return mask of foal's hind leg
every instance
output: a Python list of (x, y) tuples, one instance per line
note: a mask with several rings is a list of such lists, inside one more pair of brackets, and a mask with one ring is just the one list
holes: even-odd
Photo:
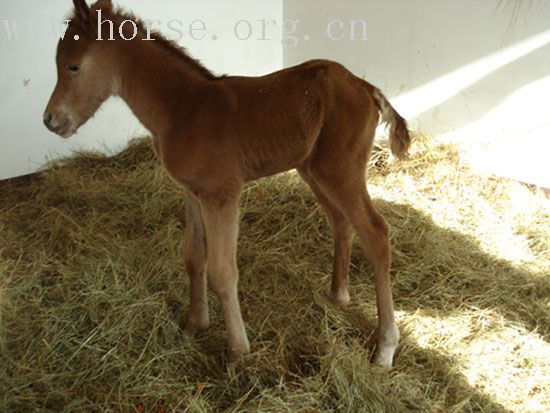
[(326, 212), (330, 226), (332, 230), (334, 246), (333, 267), (333, 271), (330, 295), (331, 300), (340, 305), (345, 306), (349, 303), (350, 299), (349, 288), (349, 271), (351, 251), (353, 236), (353, 229), (351, 224), (334, 203), (323, 194), (313, 177), (309, 176), (306, 168), (299, 168), (298, 171), (304, 180), (310, 187), (316, 198)]
[[(388, 225), (384, 219), (373, 206), (365, 186), (364, 178), (354, 175), (347, 181), (332, 180), (327, 178), (318, 181), (324, 193), (328, 194), (332, 201), (336, 203), (353, 225), (361, 241), (367, 258), (373, 267), (374, 271), (377, 303), (379, 333), (377, 351), (374, 362), (382, 366), (391, 367), (395, 350), (399, 340), (399, 332), (395, 322), (390, 277), (389, 273), (390, 265), (390, 252), (388, 238)], [(351, 167), (348, 171), (353, 174)], [(359, 168), (360, 173), (363, 168)]]
[(392, 367), (394, 353), (399, 340), (399, 331), (395, 323), (392, 292), (390, 277), (390, 268), (391, 256), (388, 237), (389, 228), (385, 220), (375, 209), (363, 184), (364, 191), (360, 192), (360, 200), (356, 208), (350, 208), (350, 217), (364, 247), (368, 259), (374, 269), (378, 316), (379, 333), (377, 351), (374, 360), (376, 364), (387, 367)]
[(374, 117), (368, 126), (366, 134), (338, 134), (346, 128), (342, 125), (326, 131), (320, 138), (316, 151), (305, 166), (309, 175), (317, 184), (324, 195), (332, 201), (351, 223), (360, 238), (366, 256), (374, 270), (378, 314), (379, 334), (375, 364), (391, 367), (394, 353), (400, 336), (395, 322), (389, 270), (390, 266), (390, 252), (388, 238), (388, 225), (382, 216), (375, 210), (367, 191), (365, 181), (365, 169), (376, 122)]
[(206, 285), (206, 236), (199, 204), (192, 195), (187, 193), (187, 210), (186, 231), (183, 251), (186, 269), (189, 276), (190, 284), (190, 307), (186, 327), (186, 333), (191, 336), (198, 330), (208, 328), (209, 321)]

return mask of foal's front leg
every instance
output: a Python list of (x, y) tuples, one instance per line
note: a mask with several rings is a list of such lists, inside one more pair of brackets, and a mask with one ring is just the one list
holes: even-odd
[(190, 307), (186, 327), (186, 332), (190, 337), (198, 330), (207, 328), (209, 324), (208, 307), (206, 285), (206, 237), (200, 207), (196, 199), (189, 193), (187, 193), (186, 231), (183, 251), (186, 269), (189, 277), (190, 287)]
[(236, 261), (236, 255), (238, 232), (238, 206), (239, 194), (237, 193), (220, 201), (220, 198), (214, 200), (206, 198), (200, 199), (202, 214), (206, 230), (207, 244), (207, 272), (212, 289), (219, 299), (227, 329), (229, 350), (231, 356), (237, 359), (251, 351), (240, 309), (238, 298), (237, 286), (239, 276)]

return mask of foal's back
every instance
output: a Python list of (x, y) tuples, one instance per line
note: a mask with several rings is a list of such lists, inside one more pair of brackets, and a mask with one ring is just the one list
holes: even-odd
[[(302, 164), (314, 150), (322, 131), (327, 125), (344, 124), (354, 129), (354, 135), (363, 135), (366, 122), (369, 116), (377, 116), (377, 109), (369, 95), (368, 84), (354, 75), (338, 63), (324, 60), (316, 60), (260, 77), (225, 77), (205, 85), (205, 90), (201, 93), (203, 102), (198, 110), (205, 117), (212, 117), (211, 122), (204, 122), (209, 132), (203, 130), (201, 134), (202, 145), (211, 145), (210, 155), (220, 153), (217, 163), (228, 163), (241, 162), (245, 181), (294, 168)], [(339, 139), (336, 135), (330, 139)]]

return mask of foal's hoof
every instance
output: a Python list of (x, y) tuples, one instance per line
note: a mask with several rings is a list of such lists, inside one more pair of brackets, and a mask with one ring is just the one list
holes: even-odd
[(393, 362), (393, 358), (394, 350), (388, 351), (381, 350), (377, 350), (374, 360), (374, 364), (384, 368), (388, 368), (388, 369), (392, 368)]
[(394, 324), (393, 328), (389, 329), (383, 337), (385, 338), (379, 340), (377, 347), (374, 360), (374, 364), (386, 368), (392, 368), (393, 363), (394, 354), (397, 348), (400, 336), (399, 331)]
[(246, 357), (249, 353), (244, 353), (229, 351), (229, 361), (238, 365), (243, 365)]
[(237, 347), (229, 347), (228, 351), (229, 353), (229, 357), (231, 361), (239, 363), (243, 363), (244, 362), (244, 358), (250, 353), (250, 346), (248, 342), (248, 341)]
[(202, 320), (199, 322), (189, 319), (186, 324), (185, 330), (184, 332), (185, 336), (191, 339), (198, 331), (207, 329), (209, 325), (209, 321), (208, 319)]
[(346, 307), (349, 305), (350, 301), (350, 296), (348, 291), (346, 290), (340, 290), (335, 292), (335, 291), (330, 290), (328, 294), (330, 301), (337, 305), (341, 307)]

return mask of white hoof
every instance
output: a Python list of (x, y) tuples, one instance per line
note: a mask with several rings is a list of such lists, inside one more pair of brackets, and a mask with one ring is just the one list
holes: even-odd
[(397, 347), (399, 341), (400, 335), (399, 330), (395, 324), (383, 333), (379, 332), (380, 336), (379, 337), (376, 354), (374, 360), (374, 364), (383, 367), (387, 368), (391, 368), (393, 364), (393, 360), (395, 351)]
[(395, 348), (385, 347), (386, 348), (381, 348), (377, 349), (376, 355), (373, 363), (381, 367), (387, 368), (391, 368), (393, 364), (393, 358), (395, 350)]
[(342, 307), (346, 307), (349, 305), (350, 301), (350, 297), (349, 293), (347, 289), (340, 289), (339, 291), (335, 292), (331, 290), (328, 294), (329, 295), (329, 299), (335, 304)]
[(238, 362), (242, 362), (245, 356), (250, 353), (250, 345), (248, 341), (248, 339), (247, 338), (245, 342), (240, 343), (240, 345), (233, 347), (230, 345), (228, 351), (229, 349), (229, 355), (231, 360)]

